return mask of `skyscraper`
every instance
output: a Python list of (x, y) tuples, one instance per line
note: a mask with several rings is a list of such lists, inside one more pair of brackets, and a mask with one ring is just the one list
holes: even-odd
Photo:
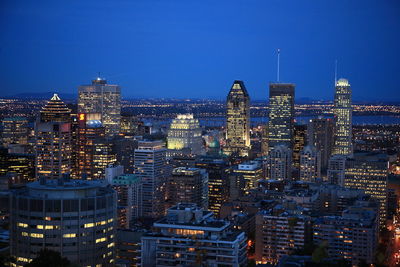
[(307, 132), (308, 144), (315, 146), (317, 150), (321, 152), (321, 166), (322, 170), (326, 170), (331, 153), (332, 149), (333, 141), (333, 121), (328, 118), (314, 118), (310, 120), (307, 128)]
[(99, 77), (99, 78), (93, 80), (91, 85), (83, 85), (79, 87), (78, 92), (79, 96), (78, 101), (78, 113), (84, 113), (88, 114), (93, 113), (100, 113), (100, 120), (105, 128), (107, 136), (112, 136), (118, 134), (120, 130), (121, 110), (121, 90), (119, 86), (107, 84), (107, 81)]
[(269, 100), (269, 110), (268, 133), (268, 139), (270, 152), (276, 145), (286, 145), (289, 149), (293, 149), (294, 137), (294, 115), (295, 117), (294, 108), (295, 86), (296, 85), (288, 83), (270, 83)]
[(168, 131), (167, 144), (167, 149), (177, 150), (181, 150), (185, 148), (189, 148), (191, 154), (196, 155), (202, 154), (204, 152), (203, 145), (203, 140), (201, 134), (202, 131), (200, 127), (199, 121), (193, 117), (193, 114), (178, 114), (176, 119), (175, 117), (172, 122)]
[(227, 111), (226, 134), (226, 145), (223, 152), (229, 155), (233, 153), (242, 156), (248, 156), (250, 148), (250, 98), (243, 81), (235, 80), (227, 97)]
[(267, 178), (275, 180), (292, 180), (292, 154), (290, 149), (285, 145), (276, 145), (268, 155), (268, 163)]
[(21, 117), (7, 117), (9, 118), (4, 118), (2, 121), (2, 135), (1, 133), (2, 145), (7, 148), (10, 144), (18, 144), (22, 145), (28, 143), (28, 122), (27, 118)]
[(294, 135), (293, 142), (294, 140), (293, 147), (293, 167), (297, 170), (299, 170), (300, 166), (300, 159), (301, 153), (303, 149), (307, 143), (306, 133), (307, 131), (307, 125), (297, 124), (294, 127)]
[(35, 152), (36, 178), (43, 176), (50, 178), (60, 178), (63, 173), (69, 173), (71, 170), (71, 132), (70, 111), (67, 107), (55, 93), (50, 101), (43, 107), (35, 123), (35, 133), (36, 137)]
[(164, 215), (165, 205), (166, 182), (169, 175), (170, 170), (166, 160), (166, 150), (162, 141), (140, 141), (138, 147), (134, 152), (135, 175), (142, 179), (142, 204), (143, 202), (142, 211), (144, 217), (149, 217), (156, 218)]
[(343, 155), (347, 156), (351, 156), (353, 152), (352, 139), (352, 103), (351, 96), (352, 94), (350, 85), (347, 79), (339, 79), (336, 83), (336, 87), (333, 113), (334, 111), (334, 120), (335, 124), (334, 131), (334, 139), (333, 154)]

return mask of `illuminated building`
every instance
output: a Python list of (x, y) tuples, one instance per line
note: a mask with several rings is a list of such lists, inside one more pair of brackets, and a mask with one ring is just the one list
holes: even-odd
[(106, 134), (108, 136), (112, 136), (117, 134), (120, 132), (121, 108), (121, 90), (119, 86), (107, 84), (107, 81), (101, 78), (94, 79), (91, 85), (83, 85), (78, 88), (78, 113), (87, 113), (85, 114), (95, 113), (100, 114), (100, 120), (105, 128)]
[(42, 176), (50, 178), (60, 178), (65, 173), (69, 173), (71, 170), (71, 130), (70, 111), (57, 95), (58, 94), (54, 94), (50, 101), (43, 107), (35, 123), (35, 134), (36, 138), (35, 151), (36, 179)]
[(307, 130), (307, 126), (306, 125), (302, 125), (296, 124), (294, 127), (294, 135), (293, 154), (293, 167), (298, 170), (299, 170), (300, 166), (300, 159), (301, 153), (303, 149), (307, 142), (306, 135)]
[(15, 173), (18, 177), (21, 182), (29, 182), (34, 180), (35, 176), (35, 168), (34, 164), (35, 162), (35, 158), (33, 154), (21, 153), (10, 153), (10, 151), (5, 148), (0, 148), (0, 176), (4, 176), (8, 173)]
[(270, 151), (277, 145), (286, 145), (289, 149), (293, 149), (294, 137), (294, 108), (295, 86), (294, 84), (280, 83), (270, 83), (269, 94), (269, 110), (268, 133), (268, 146)]
[(353, 152), (352, 139), (352, 111), (351, 88), (348, 80), (344, 79), (339, 79), (336, 83), (336, 87), (334, 105), (334, 121), (335, 125), (334, 130), (334, 139), (333, 154), (343, 155), (347, 156), (351, 156)]
[(248, 156), (250, 148), (250, 98), (248, 93), (243, 82), (235, 80), (233, 84), (227, 97), (226, 134), (226, 145), (224, 148), (224, 153), (229, 155), (232, 154), (236, 154), (240, 156)]
[(125, 137), (117, 136), (119, 137), (114, 137), (111, 141), (113, 145), (113, 149), (116, 155), (117, 162), (121, 165), (123, 166), (125, 174), (126, 173), (133, 173), (134, 171), (134, 153), (131, 152), (138, 148), (138, 140), (135, 138), (124, 136)]
[(245, 233), (233, 230), (229, 222), (217, 220), (213, 220), (213, 212), (204, 210), (198, 207), (194, 204), (180, 204), (169, 209), (168, 210), (167, 216), (153, 224), (154, 229), (153, 233), (145, 234), (142, 238), (141, 261), (141, 266), (151, 267), (160, 266), (195, 266), (199, 265), (212, 266), (239, 267), (247, 266), (246, 249), (247, 246)]
[(168, 130), (167, 143), (167, 148), (170, 150), (181, 150), (185, 148), (190, 148), (190, 154), (198, 155), (203, 154), (203, 142), (201, 134), (202, 131), (200, 127), (199, 121), (193, 117), (193, 114), (178, 114), (176, 118), (172, 120), (171, 124)]
[(202, 208), (207, 209), (208, 207), (208, 175), (205, 169), (191, 168), (181, 167), (173, 169), (171, 178), (169, 183), (169, 197), (174, 206), (180, 203), (193, 203)]
[(164, 215), (165, 209), (166, 187), (166, 183), (170, 174), (170, 170), (166, 160), (166, 150), (163, 142), (158, 140), (159, 141), (140, 141), (137, 148), (134, 152), (135, 174), (141, 179), (143, 184), (142, 207), (143, 216), (146, 217), (156, 218)]
[(256, 215), (255, 254), (256, 263), (265, 264), (267, 263), (276, 264), (282, 256), (290, 254), (299, 249), (303, 248), (307, 241), (311, 239), (309, 235), (311, 228), (311, 221), (310, 217), (304, 214), (305, 210), (296, 205), (293, 209), (281, 204), (278, 204), (271, 209), (261, 211)]
[(16, 266), (21, 266), (26, 264), (36, 257), (38, 252), (43, 249), (47, 249), (60, 252), (61, 256), (65, 257), (75, 264), (81, 266), (110, 266), (114, 262), (115, 256), (116, 196), (115, 191), (109, 187), (98, 181), (71, 180), (67, 177), (47, 181), (43, 177), (38, 181), (30, 183), (25, 187), (15, 190), (11, 194), (10, 247), (10, 253), (16, 260)]
[(118, 201), (118, 207), (122, 207), (125, 212), (123, 217), (127, 219), (122, 223), (120, 219), (118, 219), (120, 228), (129, 228), (131, 225), (131, 221), (138, 218), (142, 216), (142, 182), (140, 178), (133, 174), (125, 174), (112, 178), (112, 186), (117, 193)]
[(331, 156), (328, 162), (327, 179), (328, 183), (335, 184), (343, 186), (344, 182), (346, 156), (340, 155), (334, 155), (332, 156)]
[(258, 161), (250, 161), (248, 162), (244, 162), (233, 167), (232, 169), (232, 173), (237, 175), (241, 175), (243, 178), (245, 182), (245, 189), (247, 190), (252, 189), (257, 187), (257, 181), (263, 178), (263, 169), (260, 162)]
[(112, 165), (116, 163), (116, 155), (113, 148), (113, 144), (108, 141), (107, 139), (103, 138), (98, 138), (94, 140), (93, 162), (92, 165), (93, 171), (92, 171), (94, 180), (95, 179), (104, 179), (105, 177), (105, 169), (110, 165)]
[(132, 136), (139, 135), (139, 126), (141, 122), (135, 117), (133, 116), (121, 116), (120, 127), (120, 134), (124, 135), (125, 136)]
[(321, 178), (321, 166), (320, 153), (314, 146), (308, 145), (306, 146), (305, 146), (301, 153), (300, 158), (300, 180), (304, 181), (315, 182), (316, 180)]
[(380, 154), (376, 152), (367, 152), (365, 153), (355, 153), (353, 157), (346, 160), (344, 186), (350, 188), (362, 189), (369, 195), (380, 203), (379, 215), (380, 221), (380, 225), (383, 226), (386, 222), (388, 186), (388, 159), (386, 154)]
[(140, 258), (141, 238), (146, 231), (140, 230), (117, 229), (116, 251), (117, 255), (116, 266), (136, 267), (140, 265)]
[(227, 162), (225, 158), (215, 155), (217, 156), (204, 156), (198, 159), (195, 164), (196, 168), (206, 169), (208, 173), (208, 202), (209, 204), (208, 209), (214, 212), (214, 214), (218, 217), (222, 204), (228, 200), (229, 194), (229, 182), (228, 177), (230, 170)]
[(378, 219), (375, 212), (368, 207), (354, 205), (344, 210), (340, 216), (324, 216), (316, 219), (313, 228), (313, 240), (316, 245), (323, 243), (329, 244), (326, 249), (329, 257), (337, 258), (341, 258), (351, 262), (352, 266), (358, 266), (362, 261), (369, 265), (375, 262), (376, 251), (378, 242), (378, 224), (379, 226)]
[(284, 145), (276, 145), (270, 152), (268, 156), (268, 160), (267, 175), (268, 179), (277, 180), (292, 180), (292, 154), (290, 149)]
[(321, 153), (321, 169), (326, 170), (328, 166), (328, 161), (330, 157), (332, 149), (333, 141), (333, 120), (326, 118), (315, 118), (311, 119), (308, 125), (307, 130), (308, 144), (315, 146), (317, 150)]
[(11, 144), (17, 144), (24, 145), (28, 143), (28, 121), (26, 118), (22, 117), (7, 117), (9, 118), (4, 118), (2, 121), (2, 131), (1, 135), (2, 141), (2, 146), (7, 147)]

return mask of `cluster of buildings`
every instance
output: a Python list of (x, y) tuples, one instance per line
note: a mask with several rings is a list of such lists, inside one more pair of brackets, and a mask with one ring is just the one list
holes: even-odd
[(355, 265), (361, 262), (374, 263), (379, 239), (379, 232), (396, 209), (396, 201), (388, 201), (388, 155), (382, 152), (374, 151), (361, 152), (353, 150), (351, 90), (349, 82), (343, 78), (335, 82), (334, 119), (321, 117), (311, 119), (307, 125), (296, 125), (294, 107), (295, 85), (290, 83), (271, 83), (269, 90), (269, 111), (268, 122), (262, 129), (260, 150), (254, 149), (252, 139), (254, 135), (250, 121), (250, 97), (243, 81), (234, 81), (227, 97), (226, 108), (226, 126), (218, 131), (203, 128), (193, 114), (181, 114), (172, 120), (164, 135), (155, 135), (137, 118), (121, 115), (121, 88), (97, 77), (91, 84), (78, 87), (78, 108), (66, 105), (56, 93), (42, 109), (33, 123), (21, 117), (3, 119), (0, 176), (4, 196), (9, 202), (0, 211), (8, 218), (10, 233), (10, 253), (15, 259), (14, 266), (22, 266), (33, 259), (44, 248), (55, 250), (72, 262), (84, 266), (202, 266), (246, 266), (251, 259), (258, 264), (278, 264), (287, 257), (313, 246), (325, 249), (328, 261), (346, 260)]

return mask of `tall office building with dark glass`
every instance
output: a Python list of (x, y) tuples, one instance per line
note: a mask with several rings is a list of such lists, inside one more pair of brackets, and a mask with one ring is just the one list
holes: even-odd
[(100, 120), (105, 128), (107, 136), (112, 136), (118, 134), (120, 130), (121, 110), (121, 88), (117, 85), (107, 84), (106, 79), (98, 78), (93, 80), (91, 85), (83, 85), (79, 87), (78, 92), (79, 96), (78, 101), (78, 113), (85, 113), (87, 114), (96, 113), (100, 114)]
[(224, 153), (229, 154), (237, 154), (240, 156), (248, 156), (250, 148), (250, 98), (248, 93), (243, 82), (236, 80), (233, 84), (227, 97), (227, 111), (226, 134), (226, 145), (224, 149)]
[(277, 145), (286, 145), (288, 148), (293, 149), (294, 135), (294, 115), (295, 117), (294, 108), (295, 85), (291, 83), (271, 83), (269, 89), (269, 110), (268, 133), (268, 145), (270, 152)]
[(350, 85), (347, 79), (339, 79), (336, 83), (335, 91), (334, 108), (334, 121), (335, 125), (334, 130), (334, 143), (333, 150), (332, 154), (350, 156), (353, 154), (352, 137), (352, 103), (351, 96), (352, 94)]

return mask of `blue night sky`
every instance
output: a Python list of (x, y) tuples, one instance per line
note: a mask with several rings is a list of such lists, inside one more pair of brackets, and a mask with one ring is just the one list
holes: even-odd
[(252, 99), (266, 99), (268, 95), (268, 82), (276, 80), (276, 49), (281, 48), (281, 81), (296, 83), (296, 97), (309, 97), (315, 99), (333, 99), (334, 63), (338, 59), (338, 76), (348, 78), (353, 87), (353, 98), (357, 100), (400, 100), (400, 2), (396, 0), (312, 0), (167, 0), (93, 1), (1, 0), (0, 5), (0, 65), (1, 95), (11, 95), (19, 93), (56, 91), (63, 93), (76, 94), (78, 85), (86, 84), (100, 72), (111, 83), (121, 84), (124, 97), (225, 98), (233, 81), (239, 79), (244, 81)]

